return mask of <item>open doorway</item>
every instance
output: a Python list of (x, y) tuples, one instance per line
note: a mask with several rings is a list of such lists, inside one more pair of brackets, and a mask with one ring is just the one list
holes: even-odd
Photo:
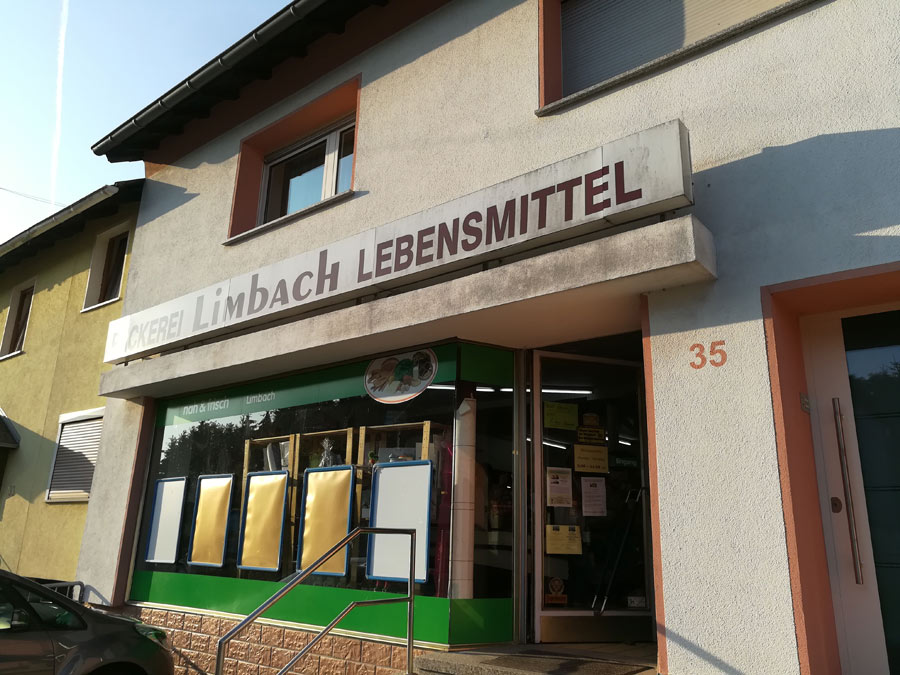
[(652, 642), (655, 638), (654, 607), (643, 380), (639, 333), (536, 351), (532, 358), (532, 420), (529, 431), (531, 453), (533, 536), (532, 614), (534, 642)]

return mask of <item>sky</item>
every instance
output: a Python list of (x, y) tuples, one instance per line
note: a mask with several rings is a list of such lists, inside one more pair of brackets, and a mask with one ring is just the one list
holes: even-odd
[[(142, 163), (112, 163), (93, 154), (90, 146), (288, 4), (288, 0), (73, 0), (0, 0), (0, 223), (0, 243), (104, 185), (144, 176)], [(61, 88), (58, 84), (59, 64), (62, 68)]]

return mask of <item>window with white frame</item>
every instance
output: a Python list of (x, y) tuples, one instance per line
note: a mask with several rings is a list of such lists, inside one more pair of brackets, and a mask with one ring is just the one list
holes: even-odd
[(129, 236), (129, 224), (122, 224), (99, 235), (96, 240), (92, 254), (91, 265), (85, 296), (84, 305), (85, 309), (116, 300), (120, 297), (124, 273)]
[(103, 424), (103, 408), (60, 416), (59, 438), (48, 485), (46, 502), (58, 502), (87, 501), (90, 494), (94, 471), (98, 455)]
[(27, 327), (30, 315), (35, 286), (34, 282), (30, 281), (13, 289), (11, 295), (3, 337), (0, 343), (0, 356), (12, 355), (23, 351)]
[(804, 0), (665, 0), (561, 0), (562, 55), (562, 94), (566, 96), (635, 71), (639, 73), (656, 66), (660, 66), (687, 52), (692, 52), (781, 14), (796, 6), (804, 4)]
[(265, 223), (312, 206), (328, 198), (351, 189), (355, 139), (354, 121), (348, 120), (324, 133), (274, 153), (267, 158), (265, 164), (264, 196), (261, 207), (260, 222)]

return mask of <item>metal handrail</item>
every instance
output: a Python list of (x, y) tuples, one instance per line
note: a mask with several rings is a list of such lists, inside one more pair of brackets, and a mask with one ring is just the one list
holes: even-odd
[(358, 606), (391, 604), (402, 602), (407, 602), (407, 673), (413, 674), (413, 630), (414, 616), (416, 529), (357, 527), (336, 544), (306, 569), (301, 571), (289, 582), (275, 593), (218, 640), (216, 658), (215, 675), (222, 675), (227, 644), (241, 631), (307, 578), (319, 567), (339, 551), (362, 534), (389, 534), (410, 536), (410, 550), (408, 588), (407, 596), (398, 598), (390, 598), (352, 602), (293, 658), (279, 671), (278, 675), (284, 675), (343, 619), (347, 614)]
[(65, 593), (61, 593), (60, 589), (79, 589), (78, 598), (72, 597), (70, 599), (80, 602), (84, 602), (85, 588), (84, 582), (79, 581), (73, 582), (54, 582), (40, 584), (48, 588), (54, 590), (64, 596), (69, 597)]

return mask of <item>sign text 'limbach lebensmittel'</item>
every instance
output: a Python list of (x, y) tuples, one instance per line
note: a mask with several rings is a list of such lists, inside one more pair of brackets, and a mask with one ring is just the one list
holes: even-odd
[(275, 315), (304, 310), (451, 271), (485, 260), (691, 204), (690, 162), (687, 132), (679, 121), (671, 121), (382, 226), (210, 286), (111, 322), (104, 361), (118, 362), (170, 348)]

